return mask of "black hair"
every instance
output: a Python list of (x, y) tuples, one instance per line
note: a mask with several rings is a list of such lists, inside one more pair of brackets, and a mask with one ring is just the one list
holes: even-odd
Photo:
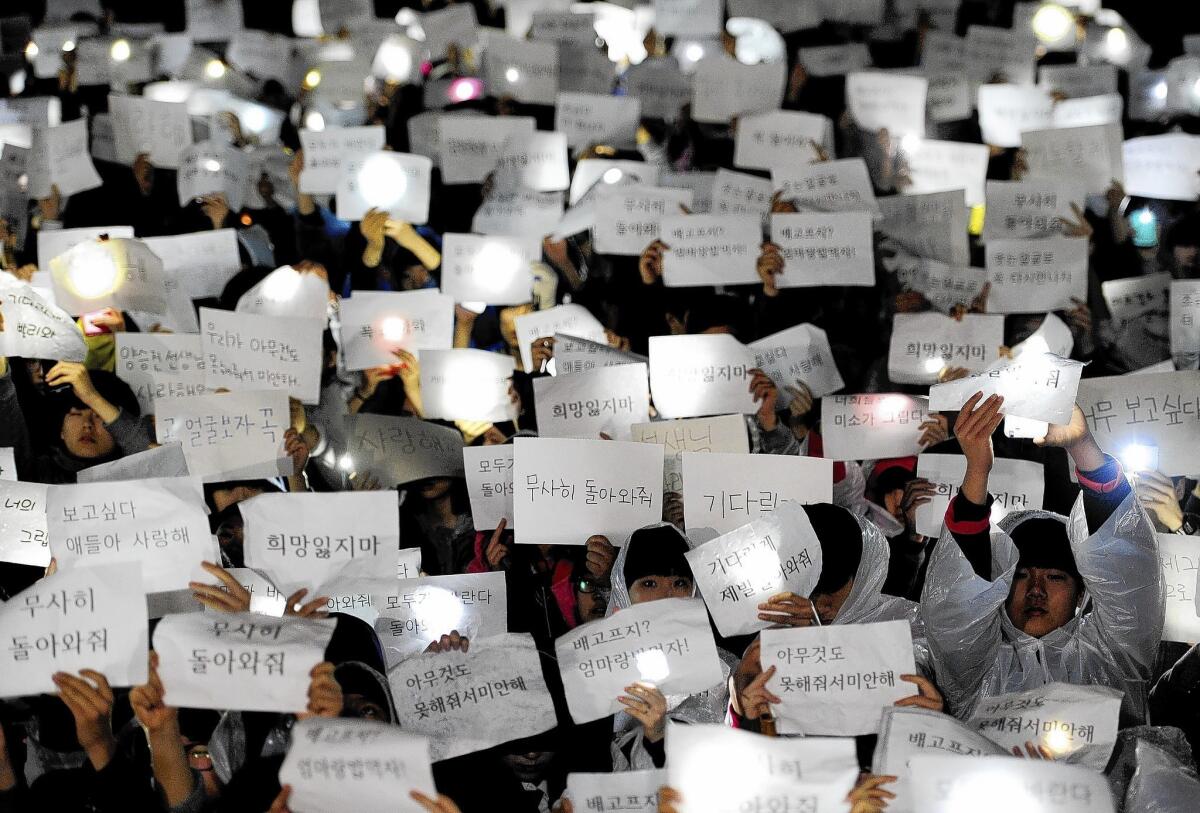
[(861, 529), (855, 517), (846, 509), (832, 504), (821, 503), (802, 506), (821, 544), (823, 561), (821, 574), (812, 594), (831, 594), (842, 588), (855, 577), (861, 560), (863, 547)]
[(1014, 527), (1009, 534), (1019, 553), (1018, 568), (1050, 568), (1063, 571), (1071, 575), (1081, 588), (1082, 580), (1071, 547), (1066, 524), (1059, 520), (1049, 517), (1037, 517), (1025, 520)]
[(679, 576), (694, 580), (691, 568), (685, 557), (689, 549), (686, 541), (680, 533), (671, 526), (661, 525), (639, 529), (631, 535), (624, 565), (624, 581), (627, 589), (638, 579), (648, 576)]
[(264, 493), (282, 492), (281, 488), (269, 480), (265, 479), (247, 479), (205, 483), (203, 487), (205, 501), (211, 511), (217, 512), (214, 500), (215, 492), (219, 491), (230, 490), (241, 487), (256, 489)]
[[(132, 389), (114, 374), (103, 370), (89, 370), (88, 375), (94, 387), (102, 398), (121, 410), (124, 414), (135, 417), (141, 414), (140, 406)], [(73, 391), (69, 389), (64, 391), (50, 394), (46, 399), (47, 412), (53, 419), (46, 424), (47, 430), (54, 433), (54, 437), (49, 439), (51, 445), (59, 441), (62, 428), (63, 421), (72, 410), (91, 409), (74, 395)]]

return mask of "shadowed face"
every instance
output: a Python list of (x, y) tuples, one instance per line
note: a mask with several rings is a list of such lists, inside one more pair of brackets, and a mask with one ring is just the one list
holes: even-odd
[(99, 458), (111, 453), (115, 447), (115, 442), (105, 427), (103, 421), (89, 408), (73, 408), (64, 416), (60, 436), (67, 451), (75, 457), (89, 459)]
[(1010, 619), (1015, 626), (1030, 636), (1040, 638), (1068, 623), (1075, 615), (1080, 595), (1079, 583), (1069, 572), (1052, 568), (1022, 567), (1017, 569), (1006, 608)]

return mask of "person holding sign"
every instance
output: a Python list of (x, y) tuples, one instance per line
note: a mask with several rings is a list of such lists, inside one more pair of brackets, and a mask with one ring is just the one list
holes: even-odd
[(1082, 491), (1069, 517), (1038, 510), (1012, 512), (1000, 522), (998, 535), (990, 532), (988, 478), (993, 460), (991, 436), (1002, 419), (1003, 398), (976, 393), (963, 407), (955, 431), (968, 463), (960, 490), (947, 511), (943, 535), (931, 557), (921, 604), (939, 679), (952, 713), (964, 718), (973, 714), (984, 698), (1040, 686), (1051, 681), (1112, 686), (1125, 692), (1124, 712), (1136, 719), (1145, 718), (1144, 684), (1149, 678), (1164, 619), (1161, 574), (1153, 528), (1117, 461), (1100, 450), (1077, 405), (1068, 425), (1051, 425), (1038, 445), (1065, 448), (1075, 465)]

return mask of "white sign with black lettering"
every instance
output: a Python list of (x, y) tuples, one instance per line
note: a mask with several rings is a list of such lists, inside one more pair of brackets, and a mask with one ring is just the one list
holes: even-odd
[(1107, 779), (1102, 773), (1083, 767), (1056, 762), (1031, 759), (1013, 759), (1010, 755), (998, 756), (969, 757), (919, 754), (910, 759), (911, 785), (914, 790), (913, 809), (926, 813), (960, 813), (966, 799), (977, 800), (982, 791), (994, 803), (1006, 809), (1053, 810), (1057, 813), (1111, 813), (1115, 810)]
[(649, 341), (651, 390), (656, 408), (662, 417), (675, 418), (734, 413), (752, 414), (758, 410), (748, 387), (754, 363), (754, 352), (728, 334), (652, 336)]
[(634, 185), (610, 189), (596, 200), (596, 222), (593, 233), (597, 252), (626, 256), (639, 256), (650, 243), (660, 237), (662, 220), (666, 217), (683, 214), (683, 207), (691, 208), (694, 197), (692, 190)]
[(722, 215), (716, 214), (684, 215), (672, 214), (662, 218), (659, 237), (669, 248), (663, 253), (662, 268), (663, 283), (669, 287), (747, 284), (760, 282), (756, 268), (762, 239), (760, 215)]
[(986, 370), (961, 378), (931, 386), (929, 394), (929, 409), (940, 412), (957, 411), (978, 391), (986, 398), (994, 394), (1004, 397), (1003, 414), (1060, 425), (1069, 424), (1084, 363), (1061, 357), (1048, 352), (1030, 350), (1013, 359), (1003, 358), (992, 363)]
[(1075, 203), (1082, 211), (1086, 197), (1082, 186), (1067, 180), (1030, 179), (1019, 181), (988, 181), (986, 185), (986, 216), (983, 238), (987, 243), (994, 240), (1043, 238), (1061, 234), (1065, 223), (1077, 220), (1070, 206)]
[(748, 344), (755, 354), (755, 366), (768, 374), (779, 388), (779, 405), (785, 409), (792, 399), (787, 388), (796, 386), (797, 382), (804, 384), (815, 398), (821, 398), (842, 388), (844, 384), (825, 331), (806, 322)]
[(999, 350), (1003, 343), (1004, 316), (997, 314), (968, 314), (960, 321), (939, 313), (896, 314), (889, 350), (888, 373), (893, 382), (912, 384), (936, 384), (940, 371), (946, 367), (959, 367), (978, 373), (999, 357)]
[(116, 158), (119, 163), (131, 166), (139, 154), (146, 153), (153, 166), (168, 169), (178, 169), (181, 150), (192, 143), (192, 126), (186, 103), (158, 101), (141, 96), (110, 94), (108, 100)]
[[(994, 462), (988, 481), (988, 489), (994, 500), (991, 512), (991, 522), (998, 522), (1011, 512), (1041, 509), (1044, 492), (1044, 468), (1040, 462), (1002, 458), (997, 458)], [(966, 471), (967, 461), (963, 455), (927, 454), (918, 456), (916, 475), (929, 481), (936, 489), (929, 502), (916, 508), (916, 532), (929, 537), (939, 537), (945, 515), (951, 501), (961, 485)]]
[(1082, 185), (1088, 194), (1103, 194), (1111, 187), (1114, 180), (1123, 182), (1124, 174), (1121, 124), (1117, 124), (1028, 131), (1022, 134), (1022, 145), (1028, 170), (1027, 177), (1064, 179)]
[(319, 403), (322, 362), (322, 320), (309, 318), (273, 317), (254, 314), (241, 314), (217, 309), (201, 308), (200, 313), (205, 361), (205, 384), (212, 389), (223, 387), (236, 391), (274, 389), (283, 391), (306, 404)]
[(798, 111), (772, 111), (739, 118), (735, 141), (734, 165), (742, 168), (773, 170), (785, 170), (796, 165), (811, 163), (818, 160), (817, 146), (827, 146), (833, 123), (826, 116)]
[[(417, 577), (392, 581), (390, 585), (374, 580), (370, 581), (370, 601), (378, 616), (372, 622), (391, 665), (421, 652), (431, 643), (455, 631), (469, 638), (473, 644), (478, 640), (504, 635), (509, 627), (505, 572), (491, 572)], [(338, 592), (321, 590), (322, 595)]]
[(868, 131), (888, 130), (894, 139), (912, 135), (923, 137), (925, 133), (926, 105), (928, 81), (925, 77), (870, 71), (850, 73), (846, 78), (846, 97), (848, 109), (858, 127)]
[(447, 350), (424, 349), (420, 354), (420, 388), (423, 416), (432, 419), (499, 422), (515, 418), (509, 396), (509, 388), (515, 365), (514, 359), (510, 355), (471, 348), (456, 348)]
[[(48, 540), (46, 506), (47, 484), (15, 481), (15, 470), (11, 479), (0, 479), (0, 562), (41, 567), (49, 565), (51, 557)], [(8, 448), (9, 460), (4, 464), (10, 468), (12, 448)]]
[[(1192, 645), (1200, 641), (1200, 601), (1197, 590), (1200, 573), (1200, 543), (1189, 535), (1170, 533), (1158, 533), (1160, 563), (1162, 567), (1166, 611), (1162, 637), (1163, 641), (1183, 642)], [(1134, 488), (1143, 489), (1144, 485), (1138, 484)]]
[(630, 440), (630, 425), (649, 421), (649, 396), (647, 364), (634, 363), (603, 368), (576, 374), (535, 378), (533, 385), (540, 437), (551, 437), (596, 439), (603, 435), (612, 440)]
[(520, 316), (515, 319), (516, 333), (524, 370), (528, 372), (540, 372), (532, 369), (533, 365), (531, 345), (534, 340), (544, 337), (551, 337), (559, 333), (564, 333), (600, 343), (607, 344), (607, 339), (603, 325), (583, 306), (576, 304), (563, 304), (541, 311), (537, 311)]
[(641, 103), (636, 97), (564, 92), (560, 92), (556, 99), (554, 130), (566, 136), (568, 145), (573, 148), (585, 147), (591, 144), (604, 144), (616, 147), (628, 146), (635, 143), (641, 112)]
[(778, 287), (855, 286), (871, 286), (875, 285), (872, 219), (868, 212), (851, 211), (831, 213), (777, 214), (771, 216), (771, 239), (781, 250), (784, 260), (784, 271), (775, 278)]
[(304, 161), (299, 183), (299, 191), (304, 194), (332, 194), (336, 192), (342, 175), (343, 164), (352, 157), (359, 154), (373, 153), (383, 149), (385, 142), (384, 126), (379, 125), (354, 127), (327, 127), (322, 130), (302, 129), (299, 134)]
[(896, 393), (866, 393), (826, 397), (822, 402), (821, 434), (824, 445), (824, 452), (832, 461), (875, 460), (884, 458), (912, 456), (920, 452), (920, 426), (929, 417), (927, 399)]
[(1033, 130), (1043, 130), (1052, 126), (1053, 100), (1044, 90), (1035, 87), (1006, 84), (984, 84), (978, 90), (977, 101), (981, 132), (985, 144), (1007, 148), (1022, 146), (1022, 132)]
[[(725, 124), (735, 117), (779, 109), (783, 101), (786, 67), (782, 61), (747, 66), (721, 52), (704, 56), (696, 65), (693, 77), (692, 118), (700, 123)], [(652, 109), (644, 102), (644, 109)]]
[(1086, 379), (1079, 384), (1078, 403), (1093, 435), (1104, 451), (1119, 457), (1130, 447), (1145, 446), (1157, 452), (1157, 470), (1168, 476), (1189, 476), (1195, 473), (1196, 463), (1194, 451), (1200, 443), (1200, 373), (1193, 371), (1145, 373), (1138, 376), (1133, 387), (1130, 379), (1120, 376)]
[(513, 497), (514, 493), (513, 472), (513, 445), (470, 446), (463, 449), (467, 488), (471, 505), (471, 514), (475, 530), (486, 531), (496, 528), (502, 518), (507, 520), (507, 527), (512, 528), (514, 524)]
[(476, 115), (444, 116), (439, 123), (438, 141), (439, 157), (443, 184), (482, 183), (495, 167), (511, 137), (531, 137), (535, 130), (535, 120), (530, 117), (495, 117)]
[(143, 414), (154, 414), (154, 399), (199, 395), (209, 391), (204, 382), (204, 363), (200, 336), (195, 334), (135, 333), (121, 332), (116, 334), (116, 374), (132, 388)]
[(160, 399), (155, 405), (156, 419), (156, 439), (161, 443), (179, 442), (190, 472), (206, 482), (286, 475), (292, 473), (293, 463), (284, 451), (284, 435), (290, 424), (290, 412), (286, 393), (276, 390), (260, 390), (220, 393), (188, 394)]
[(540, 260), (542, 251), (540, 241), (536, 236), (514, 237), (490, 237), (468, 234), (447, 233), (443, 236), (442, 255), (442, 291), (456, 302), (483, 302), (490, 305), (517, 305), (530, 301), (533, 280), (531, 267), (533, 262)]
[(414, 291), (378, 292), (361, 290), (340, 302), (342, 348), (348, 370), (360, 370), (397, 363), (396, 350), (449, 349), (453, 343), (454, 299), (434, 289), (424, 289)]

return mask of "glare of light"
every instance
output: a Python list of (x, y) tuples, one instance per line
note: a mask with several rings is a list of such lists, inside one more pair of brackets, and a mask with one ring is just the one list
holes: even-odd
[(524, 263), (524, 259), (519, 252), (502, 243), (488, 243), (479, 253), (477, 261), (484, 272), (480, 281), (484, 285), (494, 291), (501, 291), (508, 287), (514, 275), (520, 272)]
[(322, 457), (323, 462), (327, 465), (332, 466), (337, 463), (337, 456), (333, 449), (329, 449)]
[(398, 342), (402, 341), (408, 332), (408, 325), (407, 321), (400, 317), (392, 316), (384, 319), (381, 325), (381, 331), (385, 339), (390, 342)]
[(1104, 45), (1105, 56), (1112, 61), (1122, 61), (1128, 57), (1129, 51), (1129, 39), (1127, 33), (1121, 28), (1112, 28), (1105, 34)]
[(284, 266), (270, 273), (263, 281), (261, 290), (264, 298), (276, 302), (285, 302), (291, 299), (298, 291), (302, 283), (302, 275), (290, 266)]
[(11, 96), (19, 96), (25, 89), (27, 79), (27, 75), (25, 69), (19, 69), (9, 76), (9, 91)]
[(418, 23), (419, 18), (415, 10), (411, 8), (405, 7), (399, 10), (395, 17), (396, 23), (401, 26), (408, 26)]
[(982, 766), (972, 770), (970, 774), (954, 782), (948, 798), (943, 803), (946, 810), (970, 810), (974, 813), (1010, 813), (1015, 810), (1036, 811), (1045, 809), (1041, 802), (1006, 770), (993, 771)]
[(382, 209), (389, 208), (404, 197), (407, 192), (408, 176), (390, 155), (377, 153), (367, 158), (358, 172), (357, 179), (361, 195), (370, 206)]
[(1049, 749), (1056, 756), (1060, 756), (1072, 751), (1072, 741), (1070, 735), (1066, 732), (1059, 728), (1055, 728), (1046, 735), (1043, 740), (1043, 745)]
[(1127, 471), (1136, 472), (1151, 470), (1157, 466), (1158, 451), (1156, 447), (1138, 443), (1132, 443), (1125, 446), (1120, 453), (1120, 459), (1122, 464)]
[(458, 303), (465, 309), (476, 314), (482, 314), (486, 310), (487, 304), (486, 302), (478, 301), (469, 301), (467, 302)]
[(142, 93), (148, 99), (165, 102), (178, 103), (188, 102), (196, 88), (195, 83), (184, 81), (165, 81), (147, 84)]
[(25, 51), (25, 55), (28, 60), (33, 60), (39, 55), (40, 51), (39, 46), (31, 40), (26, 47)]
[(879, 415), (886, 418), (897, 414), (902, 410), (908, 407), (908, 399), (900, 395), (893, 395), (885, 398), (878, 404)]
[(114, 258), (109, 250), (99, 243), (88, 243), (80, 246), (75, 251), (65, 275), (68, 286), (77, 297), (84, 299), (94, 299), (109, 295), (119, 286), (120, 275)]
[(224, 63), (218, 59), (212, 59), (205, 65), (204, 72), (209, 79), (218, 80), (224, 77), (227, 69)]
[(1155, 221), (1155, 214), (1148, 208), (1143, 208), (1135, 214), (1138, 223), (1144, 226), (1151, 226)]
[(1061, 5), (1049, 3), (1039, 8), (1032, 18), (1032, 27), (1035, 35), (1042, 43), (1054, 43), (1060, 41), (1071, 29), (1075, 24), (1075, 19), (1073, 14)]
[(463, 602), (457, 594), (444, 588), (434, 587), (420, 588), (424, 594), (413, 606), (413, 613), (419, 629), (424, 629), (429, 637), (436, 638), (458, 629), (464, 614)]
[(604, 183), (612, 185), (617, 183), (623, 178), (623, 171), (615, 166), (603, 172), (602, 179)]
[(507, 82), (512, 83), (518, 82), (520, 78), (520, 73), (518, 69), (514, 67), (509, 67), (505, 72), (505, 78)]
[(687, 46), (684, 50), (684, 55), (686, 59), (692, 62), (698, 62), (704, 55), (704, 47), (698, 43), (694, 43)]
[(113, 61), (118, 62), (124, 62), (130, 59), (132, 51), (129, 41), (125, 39), (118, 39), (112, 45), (110, 49), (110, 56)]
[(901, 138), (901, 148), (904, 153), (914, 153), (920, 147), (922, 140), (921, 136), (916, 133), (908, 133)]
[(314, 68), (306, 72), (303, 81), (303, 86), (307, 89), (312, 89), (317, 87), (321, 81), (321, 72)]
[(395, 40), (384, 41), (376, 54), (376, 62), (383, 72), (386, 78), (391, 81), (401, 81), (406, 80), (411, 76), (413, 65), (412, 53), (400, 42)]
[(1038, 354), (1050, 353), (1050, 349), (1046, 340), (1043, 336), (1036, 335), (1032, 335), (1021, 344), (1018, 357), (1027, 353)]
[(462, 102), (467, 101), (473, 98), (475, 94), (475, 85), (470, 79), (460, 78), (453, 81), (450, 86), (449, 92), (450, 98), (457, 102)]
[(1200, 79), (1197, 79), (1193, 86), (1193, 94), (1200, 97)]
[(354, 462), (352, 458), (349, 454), (344, 454), (338, 461), (338, 467), (345, 471), (349, 471), (353, 469)]
[(1169, 88), (1166, 81), (1160, 81), (1153, 87), (1151, 92), (1154, 98), (1159, 101), (1165, 101), (1169, 92)]
[(665, 654), (660, 650), (648, 650), (636, 655), (636, 666), (641, 681), (656, 684), (666, 679), (670, 673), (669, 663)]
[(266, 128), (268, 124), (268, 117), (266, 111), (262, 108), (257, 106), (253, 106), (245, 109), (239, 117), (241, 123), (244, 127), (257, 134), (261, 134)]
[(308, 112), (305, 118), (305, 128), (317, 132), (323, 131), (325, 127), (324, 116), (319, 112), (314, 110)]
[(213, 158), (209, 158), (204, 163), (204, 168), (207, 172), (216, 173), (221, 170), (221, 166), (220, 162)]
[(74, 40), (67, 39), (61, 46), (61, 51), (66, 52), (70, 52), (75, 50), (76, 44)]
[(945, 364), (944, 360), (940, 358), (933, 358), (925, 360), (924, 368), (927, 373), (935, 374), (940, 372), (944, 368)]

